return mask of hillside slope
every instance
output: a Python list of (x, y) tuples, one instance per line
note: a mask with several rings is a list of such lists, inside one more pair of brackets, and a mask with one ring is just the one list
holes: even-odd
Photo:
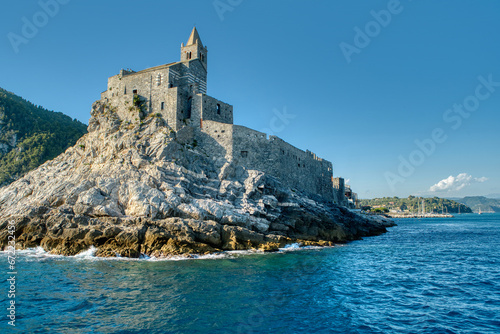
[(79, 138), (86, 133), (86, 125), (59, 112), (49, 111), (26, 100), (12, 93), (0, 88), (0, 187), (10, 183), (47, 161), (57, 156), (69, 147), (74, 145)]
[(471, 207), (474, 212), (479, 212), (479, 208), (484, 213), (488, 212), (491, 213), (496, 212), (500, 212), (500, 199), (495, 199), (489, 198), (482, 196), (468, 196), (470, 197), (465, 197), (456, 201)]
[(424, 201), (426, 213), (441, 213), (442, 211), (450, 213), (458, 213), (459, 211), (462, 213), (472, 213), (472, 210), (468, 206), (453, 200), (435, 197), (431, 198), (425, 198), (410, 196), (408, 198), (388, 197), (363, 200), (360, 200), (360, 206), (384, 207), (390, 210), (397, 210), (413, 212), (417, 212), (422, 206), (422, 201)]

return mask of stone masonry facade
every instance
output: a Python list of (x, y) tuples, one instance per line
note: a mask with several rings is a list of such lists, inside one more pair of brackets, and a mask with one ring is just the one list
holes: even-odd
[(233, 106), (207, 95), (207, 49), (202, 43), (196, 28), (194, 28), (186, 45), (181, 44), (181, 61), (151, 68), (136, 72), (131, 70), (121, 70), (119, 74), (108, 78), (108, 89), (101, 94), (101, 100), (109, 105), (118, 115), (123, 122), (137, 123), (144, 117), (153, 116), (163, 118), (171, 129), (185, 138), (187, 134), (197, 146), (207, 152), (221, 168), (226, 160), (249, 169), (255, 169), (276, 177), (285, 185), (325, 199), (339, 203), (337, 194), (333, 186), (333, 170), (332, 163), (318, 157), (310, 151), (303, 151), (274, 136), (270, 136), (243, 126), (233, 125)]

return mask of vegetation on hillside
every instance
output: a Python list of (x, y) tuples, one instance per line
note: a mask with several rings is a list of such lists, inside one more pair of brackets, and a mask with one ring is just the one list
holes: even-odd
[(386, 208), (389, 210), (395, 210), (405, 212), (413, 212), (415, 213), (422, 212), (422, 200), (424, 203), (426, 213), (442, 213), (440, 212), (458, 213), (460, 209), (460, 213), (471, 213), (472, 211), (469, 207), (463, 204), (447, 199), (435, 197), (431, 198), (426, 198), (411, 196), (407, 198), (388, 197), (364, 200), (360, 200), (360, 207), (367, 206), (374, 208)]
[(77, 142), (79, 138), (86, 133), (86, 125), (59, 112), (49, 111), (7, 91), (0, 88), (0, 186), (6, 185), (47, 161), (55, 157)]
[(463, 199), (458, 199), (457, 201), (471, 207), (474, 212), (478, 212), (480, 210), (483, 212), (500, 212), (500, 199), (487, 198), (483, 196), (472, 196), (468, 197), (464, 197)]

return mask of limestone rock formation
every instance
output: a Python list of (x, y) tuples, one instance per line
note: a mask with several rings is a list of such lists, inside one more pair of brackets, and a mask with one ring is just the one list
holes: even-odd
[(289, 243), (301, 242), (305, 245), (331, 245), (385, 232), (390, 222), (375, 218), (367, 218), (323, 200), (309, 197), (297, 190), (284, 187), (279, 180), (256, 170), (247, 170), (232, 161), (212, 157), (194, 142), (185, 142), (180, 135), (169, 128), (161, 117), (153, 115), (133, 123), (122, 121), (110, 106), (98, 101), (93, 106), (87, 134), (60, 156), (44, 164), (8, 186), (0, 189), (0, 249), (7, 246), (7, 224), (15, 220), (17, 246), (23, 248), (39, 246), (55, 254), (74, 255), (92, 246), (97, 247), (97, 256), (118, 256), (137, 257), (141, 254), (164, 256), (184, 254), (203, 254), (225, 250), (259, 249), (273, 251)]

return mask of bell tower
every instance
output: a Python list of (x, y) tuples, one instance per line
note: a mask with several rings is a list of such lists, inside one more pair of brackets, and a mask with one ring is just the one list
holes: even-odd
[(207, 67), (207, 48), (203, 46), (199, 35), (195, 26), (192, 31), (188, 41), (185, 46), (183, 42), (181, 45), (181, 61), (188, 61), (192, 60), (199, 59), (204, 66), (206, 71)]

